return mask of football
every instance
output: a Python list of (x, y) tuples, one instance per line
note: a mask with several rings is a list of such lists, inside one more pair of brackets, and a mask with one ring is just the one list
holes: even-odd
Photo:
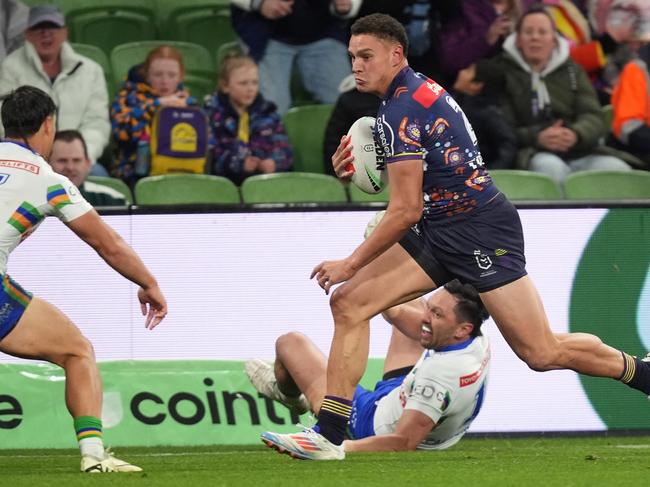
[(373, 129), (375, 122), (375, 118), (369, 116), (365, 116), (355, 121), (348, 131), (348, 135), (351, 139), (352, 148), (351, 152), (354, 157), (352, 164), (354, 173), (351, 178), (351, 182), (365, 192), (371, 194), (379, 193), (386, 187), (388, 182), (383, 157), (378, 151), (375, 145), (373, 135)]

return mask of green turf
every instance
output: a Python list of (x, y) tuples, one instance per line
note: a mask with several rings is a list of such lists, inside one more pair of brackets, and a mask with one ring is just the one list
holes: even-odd
[(645, 486), (650, 475), (650, 436), (617, 437), (609, 436), (582, 438), (495, 439), (466, 439), (447, 451), (433, 452), (379, 453), (351, 454), (343, 462), (313, 462), (293, 460), (263, 447), (197, 447), (123, 448), (118, 451), (119, 456), (143, 467), (145, 474), (108, 474), (91, 476), (78, 473), (78, 452), (73, 450), (0, 450), (0, 478), (6, 486), (77, 485), (164, 486), (234, 486), (251, 485), (262, 486), (327, 485), (374, 486), (389, 485), (397, 487), (412, 485), (438, 487), (461, 486), (465, 487), (504, 486)]

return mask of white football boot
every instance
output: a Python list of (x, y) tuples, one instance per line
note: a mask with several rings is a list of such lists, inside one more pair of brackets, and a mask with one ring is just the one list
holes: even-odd
[(341, 460), (345, 459), (345, 452), (342, 445), (335, 445), (311, 428), (306, 429), (302, 432), (293, 434), (280, 434), (269, 432), (262, 433), (261, 439), (269, 448), (273, 448), (280, 453), (286, 454), (296, 459), (309, 460)]
[(89, 455), (82, 456), (81, 461), (81, 471), (87, 473), (98, 473), (121, 472), (142, 472), (141, 468), (119, 459), (115, 457), (110, 453), (106, 452), (103, 458), (99, 458)]
[(292, 412), (301, 415), (309, 411), (310, 407), (309, 403), (303, 393), (297, 397), (290, 397), (281, 392), (278, 386), (275, 376), (272, 364), (268, 362), (258, 359), (252, 359), (245, 362), (245, 372), (254, 388), (263, 395), (284, 405)]

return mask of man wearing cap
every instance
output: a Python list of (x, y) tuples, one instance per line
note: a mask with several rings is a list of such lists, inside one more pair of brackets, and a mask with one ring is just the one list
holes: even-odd
[[(0, 96), (22, 85), (30, 85), (40, 88), (52, 97), (57, 107), (57, 130), (75, 129), (81, 132), (87, 144), (89, 156), (93, 162), (97, 160), (108, 143), (110, 134), (110, 125), (108, 107), (108, 94), (102, 68), (92, 60), (76, 53), (67, 41), (68, 33), (62, 13), (54, 5), (38, 5), (30, 9), (25, 35), (26, 43), (6, 57), (0, 66)], [(101, 166), (94, 165), (91, 174), (102, 175)]]

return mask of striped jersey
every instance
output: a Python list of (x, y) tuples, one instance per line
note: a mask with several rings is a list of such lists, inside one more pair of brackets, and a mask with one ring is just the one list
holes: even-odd
[(64, 176), (54, 172), (51, 167), (42, 157), (25, 146), (14, 142), (0, 142), (0, 274), (6, 274), (8, 256), (21, 241), (34, 231), (46, 216), (54, 215), (64, 222), (70, 222), (92, 209), (72, 182)]
[(394, 432), (404, 410), (416, 410), (426, 415), (435, 422), (436, 426), (419, 445), (417, 449), (442, 449), (450, 447), (460, 440), (478, 414), (482, 405), (489, 371), (490, 351), (488, 338), (484, 336), (477, 336), (464, 342), (437, 350), (426, 350), (401, 384), (378, 402), (374, 417), (374, 429), (376, 435), (389, 434)]

